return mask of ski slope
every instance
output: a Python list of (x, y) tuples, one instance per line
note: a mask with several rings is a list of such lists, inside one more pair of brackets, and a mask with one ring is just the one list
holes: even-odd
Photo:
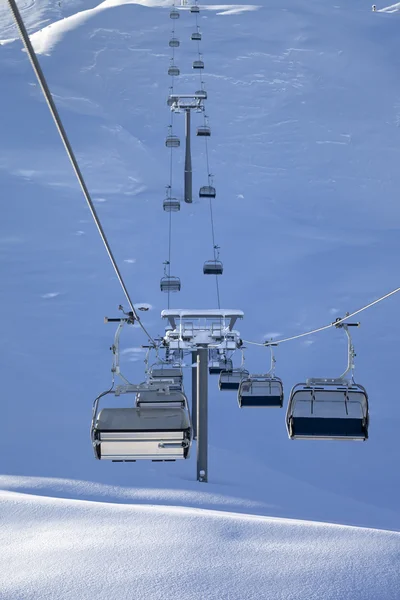
[[(364, 599), (399, 600), (400, 500), (397, 381), (399, 327), (397, 295), (360, 315), (361, 327), (354, 334), (357, 380), (369, 390), (371, 414), (370, 438), (366, 444), (288, 441), (282, 411), (239, 411), (235, 395), (219, 393), (215, 379), (210, 377), (209, 485), (195, 482), (195, 445), (190, 460), (171, 464), (101, 464), (93, 459), (89, 436), (92, 399), (110, 384), (112, 329), (102, 323), (124, 300), (4, 3), (0, 9), (0, 78), (8, 84), (0, 98), (3, 148), (0, 165), (3, 210), (0, 225), (0, 258), (2, 322), (1, 351), (3, 434), (0, 439), (0, 598), (150, 598), (166, 600), (181, 594), (191, 598)], [(211, 128), (210, 161), (217, 191), (213, 214), (225, 272), (221, 280), (221, 303), (244, 310), (241, 336), (251, 341), (290, 336), (326, 324), (397, 287), (400, 210), (398, 199), (400, 99), (397, 4), (374, 12), (365, 0), (353, 0), (351, 6), (320, 0), (206, 5), (200, 15)], [(20, 1), (20, 6), (64, 124), (134, 302), (150, 306), (142, 321), (154, 336), (164, 332), (159, 312), (166, 306), (158, 287), (168, 243), (167, 219), (161, 208), (170, 167), (164, 143), (169, 117), (167, 106), (170, 26), (167, 3), (74, 1)], [(197, 200), (173, 219), (172, 264), (183, 288), (173, 307), (215, 308), (215, 284), (202, 276), (203, 261), (212, 257), (208, 207)], [(291, 386), (309, 376), (335, 377), (345, 368), (346, 348), (343, 333), (332, 330), (278, 347), (277, 372), (285, 384), (285, 408)], [(176, 91), (194, 90), (199, 81), (190, 68), (196, 54), (189, 40), (194, 21), (184, 8), (176, 28), (182, 43), (175, 56), (182, 73)], [(143, 380), (143, 334), (134, 326), (123, 339), (123, 366), (135, 381)], [(193, 140), (194, 189), (205, 184), (207, 174), (203, 145)], [(246, 365), (253, 373), (264, 370), (270, 358), (264, 349), (248, 346)], [(183, 154), (178, 150), (173, 178), (182, 177)], [(179, 135), (183, 135), (183, 120), (176, 119)], [(184, 380), (190, 391), (190, 372)]]
[(162, 598), (168, 600), (181, 596), (197, 599), (265, 598), (288, 599), (352, 598), (358, 600), (381, 598), (394, 599), (398, 597), (398, 562), (399, 534), (331, 525), (240, 515), (234, 513), (167, 506), (124, 505), (39, 497), (8, 493), (0, 501), (7, 508), (2, 530), (10, 542), (1, 545), (0, 560), (9, 567), (0, 574), (1, 598), (79, 598), (83, 599), (117, 597), (124, 600), (134, 598), (138, 600)]

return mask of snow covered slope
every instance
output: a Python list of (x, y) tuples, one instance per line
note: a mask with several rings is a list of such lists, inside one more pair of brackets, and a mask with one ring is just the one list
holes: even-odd
[[(353, 334), (357, 353), (356, 377), (369, 391), (371, 410), (370, 440), (365, 444), (288, 442), (282, 411), (239, 411), (234, 394), (218, 394), (215, 379), (210, 379), (210, 484), (195, 483), (195, 454), (184, 464), (101, 464), (93, 460), (88, 433), (92, 398), (109, 384), (109, 347), (114, 332), (101, 321), (124, 301), (42, 98), (4, 5), (0, 13), (0, 76), (7, 91), (0, 96), (3, 150), (0, 156), (0, 181), (4, 206), (0, 223), (2, 424), (0, 459), (1, 515), (12, 528), (0, 532), (9, 545), (4, 561), (23, 548), (6, 573), (4, 598), (67, 597), (69, 570), (77, 572), (71, 598), (109, 597), (110, 588), (120, 597), (168, 598), (179, 587), (188, 597), (214, 598), (398, 598), (400, 535), (322, 525), (270, 520), (266, 516), (400, 530), (399, 502), (397, 369), (399, 329), (397, 296), (361, 315), (362, 327)], [(215, 223), (225, 269), (221, 282), (222, 304), (244, 309), (243, 339), (259, 341), (272, 334), (289, 336), (323, 325), (398, 286), (400, 102), (398, 14), (372, 11), (366, 0), (354, 0), (350, 6), (322, 0), (291, 0), (243, 5), (207, 5), (201, 13), (208, 111), (212, 128), (210, 161), (216, 184)], [(143, 322), (155, 336), (163, 331), (159, 313), (166, 306), (158, 285), (167, 251), (167, 219), (161, 208), (169, 173), (165, 138), (169, 116), (167, 107), (170, 23), (167, 4), (83, 1), (54, 3), (39, 1), (21, 6), (44, 70), (102, 220), (135, 302), (152, 305)], [(172, 265), (184, 284), (174, 306), (215, 307), (215, 285), (202, 277), (202, 262), (212, 256), (208, 207), (197, 201), (174, 216)], [(344, 336), (333, 330), (278, 348), (278, 374), (284, 379), (286, 399), (293, 384), (310, 376), (335, 376), (342, 372), (346, 358)], [(199, 539), (197, 562), (204, 586), (221, 587), (220, 594), (205, 587), (190, 592), (190, 573), (169, 587), (161, 583), (172, 531), (177, 531), (178, 559), (193, 555), (192, 538)], [(194, 19), (184, 10), (176, 30), (183, 43), (175, 55), (182, 74), (176, 88), (182, 91), (198, 89), (190, 63), (197, 57), (189, 39)], [(134, 327), (126, 335), (125, 367), (137, 381), (143, 379), (143, 334)], [(195, 189), (206, 181), (203, 145), (193, 140)], [(258, 373), (269, 360), (263, 349), (248, 347), (247, 367)], [(232, 588), (225, 587), (239, 551), (241, 565)], [(66, 543), (54, 557), (45, 554), (59, 539)], [(178, 150), (175, 177), (182, 176), (182, 154)], [(132, 597), (131, 578), (143, 574)], [(96, 527), (102, 540), (109, 540), (102, 554)], [(88, 567), (93, 577), (84, 590)], [(125, 514), (131, 525), (121, 532)], [(148, 554), (156, 557), (149, 573)], [(326, 591), (317, 586), (325, 578)]]
[(142, 600), (155, 599), (173, 600), (178, 597), (186, 597), (196, 600), (245, 598), (252, 600), (271, 598), (278, 600), (337, 600), (345, 598), (356, 600), (396, 600), (398, 596), (398, 558), (400, 534), (332, 525), (240, 515), (234, 513), (162, 506), (121, 505), (36, 497), (7, 493), (0, 497), (0, 510), (5, 509), (6, 517), (2, 523), (2, 533), (7, 536), (7, 543), (0, 546), (0, 562), (8, 566), (0, 574), (0, 598), (74, 598), (84, 600), (113, 598)]

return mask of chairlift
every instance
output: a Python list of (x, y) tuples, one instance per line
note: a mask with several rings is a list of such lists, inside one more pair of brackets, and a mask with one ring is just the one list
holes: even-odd
[(195, 32), (191, 34), (191, 40), (194, 41), (201, 41), (202, 37), (202, 34), (199, 32)]
[(265, 375), (252, 375), (241, 381), (238, 392), (238, 402), (240, 407), (283, 407), (283, 385), (281, 379), (277, 377), (273, 377)]
[(182, 369), (163, 365), (164, 366), (158, 367), (153, 367), (150, 371), (149, 375), (151, 380), (171, 379), (175, 382), (182, 383), (183, 377)]
[(166, 137), (165, 146), (169, 148), (178, 148), (180, 145), (180, 141), (179, 137), (175, 135), (170, 134)]
[(199, 197), (202, 198), (215, 198), (216, 196), (216, 191), (214, 187), (209, 185), (207, 186), (202, 186), (199, 191)]
[(219, 375), (223, 371), (227, 371), (231, 372), (233, 369), (233, 364), (231, 359), (223, 358), (218, 359), (220, 360), (211, 360), (209, 363), (209, 374), (212, 375)]
[(169, 41), (169, 47), (175, 48), (180, 46), (180, 43), (179, 39), (175, 38), (171, 38)]
[(155, 408), (165, 407), (176, 408), (187, 408), (187, 399), (182, 390), (182, 386), (179, 384), (171, 384), (171, 387), (167, 386), (167, 391), (164, 389), (151, 388), (138, 392), (136, 399), (136, 407)]
[(96, 399), (92, 418), (91, 435), (95, 458), (101, 460), (110, 460), (116, 462), (132, 462), (143, 459), (158, 461), (171, 461), (188, 458), (191, 444), (192, 432), (190, 417), (187, 405), (175, 406), (160, 403), (156, 406), (151, 404), (125, 408), (104, 408), (98, 413), (99, 398)]
[(193, 60), (192, 67), (194, 69), (204, 69), (204, 62), (201, 60), (195, 60), (194, 62)]
[(180, 18), (180, 14), (178, 10), (174, 8), (172, 8), (170, 12), (170, 18), (173, 19), (178, 19)]
[(160, 290), (163, 292), (179, 292), (181, 289), (181, 285), (180, 278), (175, 276), (172, 276), (166, 275), (160, 279)]
[(237, 369), (229, 370), (225, 370), (220, 372), (219, 381), (219, 389), (222, 391), (229, 390), (238, 390), (240, 385), (241, 381), (249, 376), (249, 372), (241, 367)]
[(207, 98), (207, 94), (206, 90), (205, 90), (201, 89), (203, 90), (198, 90), (195, 92), (195, 96), (197, 99), (206, 100)]
[(238, 391), (238, 401), (239, 407), (282, 407), (284, 397), (282, 380), (274, 375), (276, 361), (274, 355), (273, 348), (276, 344), (272, 343), (268, 344), (271, 354), (271, 360), (270, 369), (267, 374), (256, 375), (252, 374), (247, 378), (241, 381)]
[(222, 275), (223, 273), (223, 263), (219, 260), (209, 260), (204, 263), (203, 268), (203, 274), (208, 275)]
[(163, 202), (163, 210), (167, 212), (179, 212), (180, 210), (180, 200), (175, 198), (173, 198), (167, 197)]
[(197, 127), (196, 135), (200, 137), (210, 137), (211, 135), (211, 130), (209, 126), (201, 126)]
[(170, 66), (168, 70), (168, 75), (173, 76), (178, 76), (180, 75), (180, 71), (178, 67), (174, 66)]
[(194, 5), (190, 6), (190, 12), (193, 13), (198, 14), (200, 11), (200, 9), (198, 5)]
[[(295, 385), (291, 391), (286, 418), (287, 429), (290, 439), (350, 440), (358, 440), (365, 441), (368, 437), (369, 415), (368, 396), (364, 387), (354, 382), (353, 376), (355, 352), (347, 327), (360, 325), (356, 323), (344, 323), (338, 318), (339, 323), (335, 327), (344, 329), (348, 339), (348, 365), (346, 371), (337, 379), (310, 379), (303, 383)], [(351, 372), (351, 379), (345, 378)]]

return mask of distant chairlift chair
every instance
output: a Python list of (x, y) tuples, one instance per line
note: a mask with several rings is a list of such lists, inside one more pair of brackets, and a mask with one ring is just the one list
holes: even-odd
[(197, 90), (195, 93), (195, 97), (198, 99), (206, 100), (207, 98), (207, 94), (206, 90)]
[(163, 202), (163, 210), (167, 212), (179, 212), (180, 210), (180, 200), (171, 197), (167, 197)]
[(223, 371), (233, 371), (233, 365), (232, 360), (227, 358), (226, 354), (214, 348), (209, 350), (209, 375), (219, 375)]
[(230, 370), (225, 370), (220, 372), (219, 381), (219, 389), (222, 391), (238, 390), (240, 385), (241, 381), (249, 377), (249, 373), (244, 367), (244, 354), (242, 349), (242, 359), (241, 366), (238, 368)]
[(197, 70), (202, 69), (204, 69), (204, 62), (201, 60), (194, 60), (192, 64), (192, 68)]
[(223, 273), (223, 264), (221, 261), (217, 260), (209, 260), (204, 263), (203, 268), (203, 274), (210, 275), (222, 275)]
[(170, 292), (179, 292), (181, 289), (181, 285), (180, 278), (178, 277), (167, 274), (167, 266), (169, 265), (169, 261), (164, 261), (164, 275), (160, 281), (160, 290), (167, 293)]
[[(360, 325), (356, 323), (347, 323), (339, 322), (336, 327), (345, 329), (348, 340), (348, 365), (346, 370), (338, 379), (310, 379), (293, 387), (289, 401), (286, 418), (288, 434), (291, 439), (348, 440), (358, 440), (365, 441), (368, 437), (369, 415), (368, 396), (364, 387), (354, 382), (353, 375), (355, 352), (347, 327)], [(345, 378), (351, 372), (351, 379)]]
[(180, 71), (179, 68), (174, 65), (173, 65), (169, 67), (168, 71), (168, 75), (173, 76), (178, 76), (180, 75)]
[(211, 131), (210, 127), (205, 125), (206, 126), (201, 126), (197, 127), (196, 135), (200, 137), (210, 137), (211, 135)]
[(239, 407), (282, 407), (284, 397), (282, 380), (274, 375), (275, 363), (275, 359), (272, 347), (275, 345), (271, 343), (269, 346), (271, 353), (271, 366), (268, 373), (259, 375), (251, 375), (247, 378), (241, 381), (238, 391), (238, 401)]
[(213, 186), (207, 185), (209, 186), (202, 186), (199, 191), (199, 197), (202, 198), (215, 198), (216, 196), (216, 190)]
[(201, 41), (202, 37), (202, 34), (198, 31), (191, 34), (191, 40), (194, 41)]

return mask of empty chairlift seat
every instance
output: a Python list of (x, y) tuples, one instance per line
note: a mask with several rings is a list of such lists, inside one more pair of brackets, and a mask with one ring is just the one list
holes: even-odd
[(180, 141), (179, 137), (176, 136), (171, 134), (166, 137), (165, 145), (169, 148), (178, 148), (180, 145)]
[(201, 60), (195, 60), (194, 62), (193, 60), (192, 68), (195, 69), (204, 69), (204, 62)]
[(180, 71), (178, 67), (174, 66), (170, 66), (168, 70), (168, 75), (173, 76), (178, 76), (180, 75)]
[(368, 398), (365, 388), (351, 381), (325, 380), (310, 380), (303, 384), (298, 384), (292, 388), (286, 418), (288, 433), (291, 439), (357, 440), (366, 440), (368, 436), (369, 413), (368, 404)]
[(224, 371), (221, 371), (219, 379), (219, 389), (222, 391), (229, 390), (238, 390), (241, 382), (243, 378), (248, 378), (249, 374), (248, 370), (242, 369), (233, 369), (232, 371), (228, 370)]
[(171, 367), (167, 367), (155, 368), (153, 367), (150, 372), (150, 378), (152, 381), (167, 380), (172, 380), (176, 384), (182, 386), (183, 378), (183, 374), (180, 368)]
[(171, 276), (167, 276), (167, 275), (163, 277), (162, 276), (160, 283), (160, 288), (162, 292), (179, 292), (181, 289), (181, 283), (179, 277)]
[(207, 137), (211, 136), (211, 131), (209, 126), (201, 126), (197, 127), (196, 135), (200, 137)]
[(178, 199), (174, 198), (166, 198), (163, 202), (163, 210), (167, 212), (176, 212), (180, 211), (180, 202)]
[(200, 11), (200, 9), (198, 5), (192, 5), (190, 8), (190, 12), (193, 13), (199, 13)]
[(206, 90), (197, 90), (195, 93), (195, 97), (198, 99), (206, 100), (207, 98), (207, 94)]
[(199, 193), (199, 197), (202, 198), (215, 198), (216, 196), (216, 191), (214, 187), (212, 186), (204, 186), (200, 188)]
[(191, 40), (194, 41), (201, 41), (202, 37), (202, 34), (199, 32), (195, 32), (191, 34)]
[(209, 260), (204, 263), (203, 268), (203, 274), (210, 275), (222, 275), (223, 273), (223, 265), (221, 261), (217, 260)]
[(171, 387), (168, 387), (168, 393), (159, 389), (149, 389), (141, 391), (137, 394), (136, 403), (137, 407), (143, 406), (144, 407), (161, 407), (165, 406), (177, 408), (187, 408), (187, 399), (181, 390), (180, 384), (176, 384), (175, 387), (171, 383)]
[(184, 459), (188, 457), (191, 443), (191, 426), (188, 412), (184, 408), (160, 407), (140, 407), (130, 408), (105, 408), (101, 410), (95, 419), (92, 428), (92, 441), (96, 458), (103, 460), (120, 461), (133, 461), (144, 459), (158, 461)]
[(238, 402), (240, 407), (283, 407), (283, 385), (281, 379), (275, 376), (261, 375), (253, 375), (241, 381), (238, 391)]
[(212, 375), (218, 375), (223, 371), (232, 371), (233, 369), (233, 364), (231, 359), (225, 359), (227, 360), (221, 359), (214, 359), (209, 362), (209, 374)]
[(180, 16), (179, 11), (174, 8), (170, 10), (170, 18), (173, 19), (179, 19)]
[(169, 41), (169, 47), (174, 47), (172, 48), (178, 47), (180, 46), (180, 42), (179, 39), (175, 38), (171, 38)]

